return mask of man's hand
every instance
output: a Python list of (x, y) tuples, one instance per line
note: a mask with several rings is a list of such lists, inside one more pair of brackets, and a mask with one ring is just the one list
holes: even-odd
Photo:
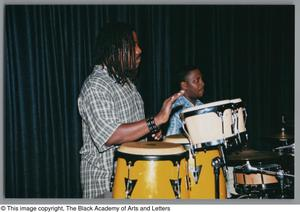
[(169, 118), (172, 108), (172, 104), (181, 96), (185, 93), (184, 92), (182, 89), (181, 91), (173, 95), (165, 100), (162, 107), (160, 111), (154, 118), (155, 124), (158, 126), (167, 122)]

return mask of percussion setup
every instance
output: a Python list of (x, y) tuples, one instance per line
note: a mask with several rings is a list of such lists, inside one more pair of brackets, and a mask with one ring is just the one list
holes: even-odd
[[(294, 167), (283, 167), (286, 156), (294, 158), (294, 145), (286, 142), (270, 151), (259, 151), (247, 148), (248, 138), (246, 127), (247, 113), (243, 102), (239, 97), (238, 99), (218, 101), (189, 108), (182, 111), (180, 115), (184, 134), (167, 136), (161, 141), (136, 142), (124, 143), (115, 150), (113, 172), (111, 180), (111, 187), (113, 198), (122, 199), (269, 199), (274, 198), (279, 199), (294, 198)], [(283, 128), (281, 133), (271, 137), (280, 141), (289, 141), (293, 136), (286, 134)]]

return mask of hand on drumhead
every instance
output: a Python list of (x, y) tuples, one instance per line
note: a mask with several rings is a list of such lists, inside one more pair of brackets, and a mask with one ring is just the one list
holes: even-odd
[(160, 130), (156, 133), (151, 135), (152, 137), (153, 138), (155, 139), (153, 140), (161, 140), (162, 136), (162, 131)]
[(160, 125), (166, 123), (168, 120), (172, 109), (172, 105), (178, 98), (184, 94), (184, 92), (182, 89), (181, 91), (173, 95), (165, 100), (162, 107), (160, 111), (154, 118), (156, 125)]

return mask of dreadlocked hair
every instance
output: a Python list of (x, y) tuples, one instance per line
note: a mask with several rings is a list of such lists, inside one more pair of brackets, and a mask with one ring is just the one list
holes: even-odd
[(98, 65), (101, 64), (106, 66), (109, 76), (116, 80), (116, 82), (123, 86), (126, 82), (129, 86), (130, 72), (135, 71), (136, 67), (135, 54), (135, 44), (132, 34), (134, 30), (130, 25), (123, 23), (115, 22), (117, 23), (109, 23), (104, 26), (100, 32), (97, 38), (95, 46), (93, 62), (94, 65)]

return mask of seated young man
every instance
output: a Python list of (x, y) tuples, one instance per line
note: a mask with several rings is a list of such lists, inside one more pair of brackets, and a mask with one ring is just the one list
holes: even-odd
[(204, 92), (204, 88), (205, 84), (202, 78), (202, 74), (199, 68), (195, 66), (186, 66), (179, 74), (178, 80), (179, 80), (180, 89), (184, 90), (184, 94), (177, 99), (172, 105), (172, 112), (170, 117), (168, 126), (166, 136), (177, 134), (182, 134), (183, 132), (182, 126), (182, 122), (179, 116), (183, 109), (203, 104), (199, 99), (203, 96)]

